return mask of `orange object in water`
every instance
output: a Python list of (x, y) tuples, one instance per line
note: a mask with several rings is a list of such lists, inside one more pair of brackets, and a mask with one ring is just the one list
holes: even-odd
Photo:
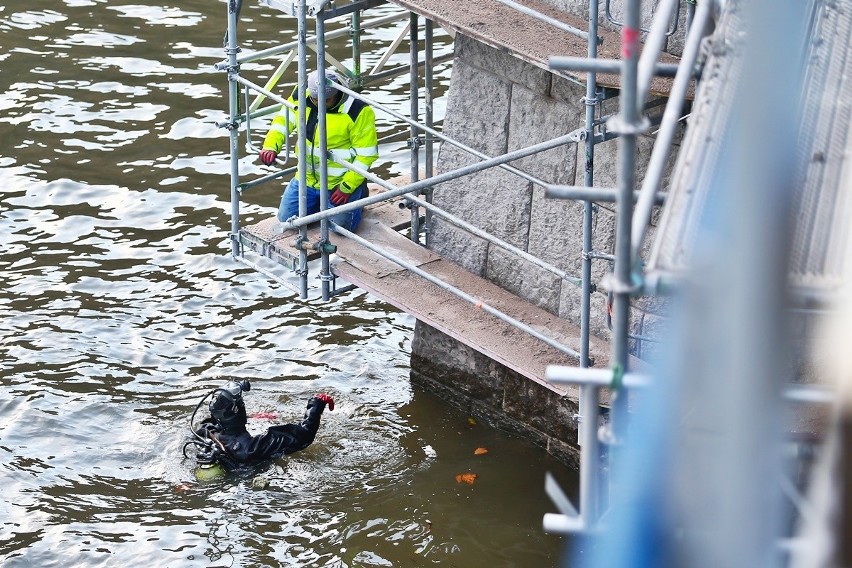
[(478, 476), (478, 474), (467, 472), (469, 473), (463, 473), (456, 475), (456, 481), (459, 483), (464, 483), (470, 485), (474, 484), (475, 481)]

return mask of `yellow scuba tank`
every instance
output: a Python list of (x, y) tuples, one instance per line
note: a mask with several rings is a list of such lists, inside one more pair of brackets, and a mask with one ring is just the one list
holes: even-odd
[(198, 481), (209, 481), (220, 478), (226, 475), (226, 470), (220, 463), (213, 463), (211, 464), (202, 464), (195, 468), (195, 476)]

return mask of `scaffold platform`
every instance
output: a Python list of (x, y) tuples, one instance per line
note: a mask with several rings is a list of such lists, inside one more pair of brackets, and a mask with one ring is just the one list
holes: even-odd
[[(364, 290), (503, 365), (561, 395), (577, 397), (577, 388), (555, 385), (544, 380), (546, 367), (550, 365), (578, 366), (578, 361), (541, 340), (518, 329), (469, 302), (392, 262), (345, 236), (331, 233), (329, 239), (337, 248), (331, 262), (334, 275)], [(400, 199), (366, 206), (357, 235), (488, 305), (576, 351), (580, 350), (580, 327), (528, 302), (495, 284), (469, 272), (412, 241), (402, 233), (410, 225), (410, 211), (399, 207)], [(278, 220), (273, 217), (241, 229), (239, 239), (244, 249), (266, 257), (289, 269), (297, 266), (299, 251), (294, 246), (298, 233), (297, 229), (280, 233)], [(596, 368), (608, 368), (611, 349), (605, 341), (591, 336), (590, 355)], [(308, 228), (308, 239), (313, 242), (319, 239), (319, 224), (315, 223)], [(377, 186), (371, 186), (371, 195), (380, 190)]]
[[(474, 2), (464, 2), (456, 0), (390, 0), (392, 3), (433, 21), (447, 30), (465, 35), (529, 63), (582, 84), (587, 81), (587, 74), (582, 72), (556, 71), (549, 68), (548, 61), (551, 56), (588, 57), (588, 43), (586, 39), (506, 5), (496, 0), (478, 0)], [(589, 26), (589, 21), (568, 14), (545, 3), (534, 0), (520, 0), (517, 4), (547, 16), (558, 22), (587, 33)], [(600, 28), (597, 34), (601, 41), (598, 48), (597, 58), (617, 60), (621, 58), (621, 38), (618, 32)], [(648, 93), (667, 97), (671, 90), (673, 79), (665, 77), (654, 77)], [(608, 73), (597, 73), (596, 82), (601, 87), (620, 88), (620, 75)], [(660, 63), (679, 64), (679, 58), (667, 53), (661, 53), (658, 59)], [(686, 98), (691, 99), (695, 91), (691, 87)]]

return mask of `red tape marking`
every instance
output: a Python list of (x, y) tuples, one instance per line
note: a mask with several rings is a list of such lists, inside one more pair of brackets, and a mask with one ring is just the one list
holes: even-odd
[(622, 30), (622, 57), (626, 59), (631, 57), (637, 51), (639, 35), (639, 30), (632, 28), (624, 27)]

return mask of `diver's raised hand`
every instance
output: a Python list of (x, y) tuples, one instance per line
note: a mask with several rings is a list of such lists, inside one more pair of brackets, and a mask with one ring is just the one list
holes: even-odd
[(329, 394), (325, 393), (321, 393), (314, 396), (316, 399), (321, 401), (325, 403), (330, 411), (334, 411), (334, 400)]

